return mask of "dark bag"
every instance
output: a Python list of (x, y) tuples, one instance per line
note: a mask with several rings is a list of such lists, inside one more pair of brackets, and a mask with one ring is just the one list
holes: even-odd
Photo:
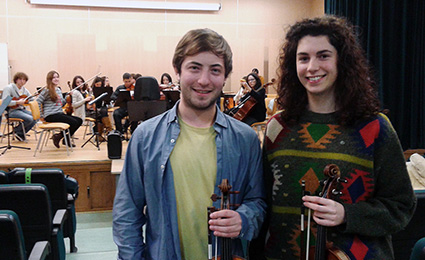
[(71, 194), (74, 198), (74, 200), (77, 199), (79, 192), (79, 188), (78, 181), (74, 178), (69, 175), (66, 175), (65, 178), (65, 183), (67, 191), (67, 193)]
[(113, 130), (108, 133), (107, 141), (108, 155), (109, 160), (110, 159), (121, 159), (122, 149), (122, 143), (121, 134), (119, 131)]

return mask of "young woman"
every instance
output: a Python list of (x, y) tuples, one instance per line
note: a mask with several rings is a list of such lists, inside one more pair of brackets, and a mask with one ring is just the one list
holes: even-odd
[[(278, 102), (283, 111), (268, 121), (264, 149), (264, 167), (270, 211), (267, 240), (265, 246), (265, 257), (273, 259), (300, 259), (300, 252), (307, 251), (300, 247), (303, 235), (300, 229), (300, 209), (302, 204), (306, 209), (305, 214), (312, 209), (312, 222), (327, 228), (327, 240), (346, 254), (351, 259), (394, 259), (390, 235), (406, 227), (414, 211), (415, 199), (408, 175), (401, 147), (396, 133), (387, 117), (381, 113), (368, 64), (352, 26), (343, 19), (332, 16), (326, 16), (322, 18), (308, 19), (298, 22), (290, 28), (280, 56)], [(319, 180), (325, 179), (323, 169), (330, 164), (336, 164), (340, 169), (341, 179), (330, 192), (330, 198), (315, 196), (320, 189)], [(312, 196), (303, 196), (301, 185), (303, 180)], [(315, 226), (305, 228), (304, 235), (310, 229), (313, 242), (317, 230)]]
[(72, 87), (73, 91), (71, 91), (72, 97), (72, 105), (74, 112), (73, 114), (78, 117), (82, 119), (83, 123), (85, 121), (86, 113), (86, 103), (92, 100), (91, 96), (86, 94), (85, 92), (87, 88), (85, 85), (76, 90), (74, 89), (76, 88), (85, 82), (85, 80), (81, 77), (83, 76), (75, 76), (72, 82)]
[[(46, 88), (42, 90), (42, 91), (38, 97), (37, 100), (40, 106), (42, 112), (42, 116), (46, 122), (60, 122), (69, 124), (70, 126), (69, 130), (72, 137), (75, 132), (81, 125), (83, 121), (78, 117), (70, 115), (66, 115), (63, 111), (62, 107), (66, 102), (62, 95), (61, 90), (59, 86), (59, 74), (55, 71), (49, 71), (46, 77)], [(60, 147), (60, 140), (63, 139), (63, 133), (53, 135), (52, 137), (54, 145), (58, 148)], [(70, 140), (67, 140), (69, 145), (71, 144)], [(62, 144), (65, 144), (65, 140), (63, 140)]]
[[(241, 104), (239, 103), (253, 102), (254, 106), (250, 110), (246, 110), (246, 115), (242, 121), (251, 126), (254, 123), (264, 121), (266, 117), (266, 113), (265, 98), (266, 94), (265, 90), (262, 86), (261, 81), (257, 74), (251, 73), (243, 78), (247, 81), (241, 80), (241, 87), (234, 99), (237, 105)], [(237, 111), (236, 107), (233, 111)], [(240, 109), (244, 109), (243, 107)]]

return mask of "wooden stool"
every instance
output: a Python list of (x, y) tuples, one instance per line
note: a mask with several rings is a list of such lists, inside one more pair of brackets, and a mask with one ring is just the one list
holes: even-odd
[(84, 132), (83, 137), (84, 140), (87, 132), (87, 128), (89, 127), (92, 128), (92, 125), (96, 123), (96, 119), (90, 117), (86, 117), (85, 120), (86, 123)]

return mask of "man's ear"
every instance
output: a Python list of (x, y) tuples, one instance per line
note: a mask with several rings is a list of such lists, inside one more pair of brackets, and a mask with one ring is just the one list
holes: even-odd
[(180, 81), (180, 73), (179, 73), (177, 68), (175, 66), (174, 69), (178, 82)]

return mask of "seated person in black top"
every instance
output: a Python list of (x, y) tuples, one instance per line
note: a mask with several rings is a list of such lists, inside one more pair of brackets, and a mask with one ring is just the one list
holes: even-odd
[(102, 135), (105, 128), (107, 133), (112, 130), (112, 125), (109, 118), (108, 113), (108, 109), (107, 105), (109, 105), (111, 100), (112, 91), (112, 87), (104, 87), (104, 78), (100, 77), (96, 77), (93, 82), (91, 88), (93, 92), (94, 98), (97, 98), (104, 93), (108, 93), (108, 95), (95, 103), (94, 109), (98, 110), (97, 111), (97, 118), (98, 123), (97, 125), (100, 136), (102, 142), (104, 138)]
[(242, 86), (243, 90), (243, 96), (237, 101), (237, 105), (246, 101), (252, 96), (255, 100), (255, 104), (250, 110), (245, 110), (246, 116), (241, 120), (250, 126), (254, 123), (264, 121), (266, 117), (265, 95), (265, 90), (262, 86), (261, 81), (257, 74), (251, 72), (246, 78), (248, 83), (243, 82)]
[[(126, 122), (123, 128), (122, 119), (128, 115), (127, 105), (126, 102), (121, 102), (120, 107), (113, 112), (113, 116), (116, 130), (123, 134), (127, 131), (128, 126), (130, 123)], [(111, 100), (116, 101), (120, 92), (122, 91), (126, 91), (127, 90), (133, 93), (134, 93), (134, 86), (132, 83), (132, 77), (130, 73), (124, 73), (123, 76), (123, 85), (118, 86), (114, 92), (111, 97)], [(132, 131), (133, 130), (137, 127), (137, 122), (131, 122), (131, 127)]]

